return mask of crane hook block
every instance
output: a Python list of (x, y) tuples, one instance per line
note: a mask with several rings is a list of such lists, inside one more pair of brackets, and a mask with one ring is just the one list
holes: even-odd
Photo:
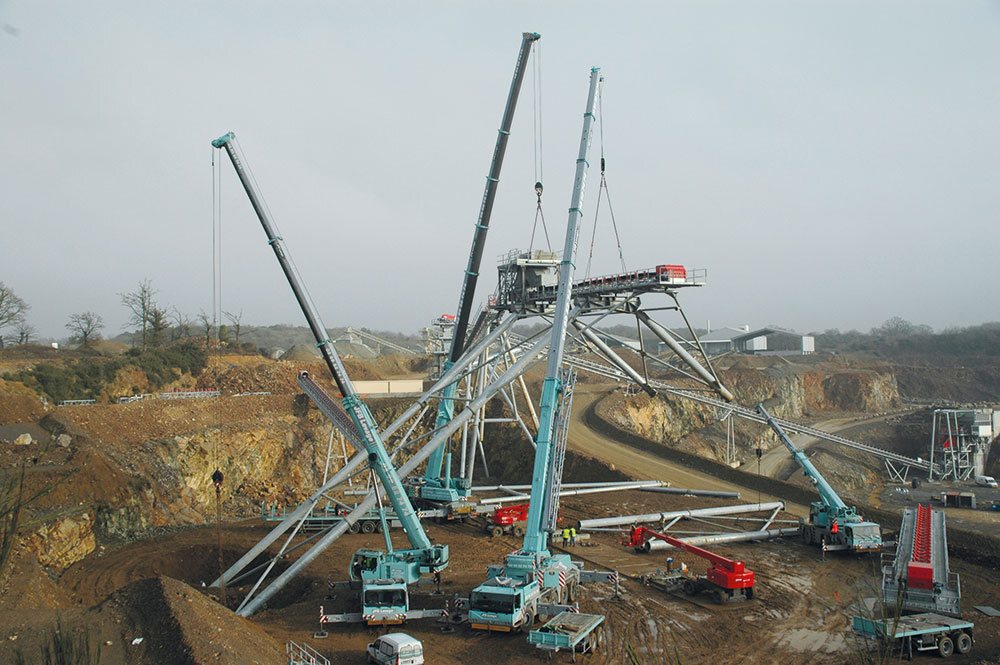
[(535, 183), (534, 187), (536, 195), (540, 198), (543, 192), (543, 187), (542, 183), (539, 181)]
[(216, 469), (213, 473), (211, 477), (214, 485), (218, 488), (220, 488), (223, 482), (224, 478), (223, 474), (220, 469)]

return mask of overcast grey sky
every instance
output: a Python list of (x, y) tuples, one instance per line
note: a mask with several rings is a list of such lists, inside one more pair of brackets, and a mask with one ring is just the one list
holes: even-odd
[[(626, 260), (632, 269), (673, 262), (709, 269), (709, 286), (683, 298), (693, 320), (721, 325), (780, 323), (801, 330), (871, 328), (894, 314), (938, 328), (997, 320), (997, 212), (1000, 208), (1000, 4), (984, 1), (545, 3), (60, 2), (0, 0), (0, 279), (32, 304), (30, 320), (45, 335), (61, 336), (70, 313), (96, 310), (116, 335), (126, 317), (117, 295), (149, 277), (162, 303), (194, 314), (211, 308), (212, 177), (210, 139), (234, 129), (326, 323), (412, 331), (455, 306), (501, 112), (522, 30), (541, 32), (545, 212), (561, 247), (590, 66), (600, 64), (606, 76), (604, 130), (609, 182)], [(224, 309), (244, 311), (245, 324), (303, 321), (228, 162), (223, 177)], [(494, 258), (508, 248), (527, 246), (534, 214), (531, 76), (518, 108), (489, 239), (480, 296), (495, 286)], [(595, 273), (616, 271), (617, 257), (608, 217), (599, 219)], [(599, 173), (590, 169), (580, 252), (589, 246)]]

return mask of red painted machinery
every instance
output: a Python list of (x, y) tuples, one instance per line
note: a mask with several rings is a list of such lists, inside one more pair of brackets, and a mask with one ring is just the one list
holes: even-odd
[(529, 503), (503, 506), (497, 507), (486, 524), (486, 531), (495, 537), (506, 534), (512, 534), (517, 537), (522, 537), (525, 533), (524, 529), (527, 519)]
[(732, 560), (687, 543), (680, 539), (653, 530), (643, 526), (637, 526), (632, 528), (625, 546), (635, 548), (642, 548), (646, 541), (652, 538), (662, 540), (677, 548), (692, 553), (710, 563), (706, 576), (686, 578), (683, 583), (683, 590), (691, 596), (704, 591), (710, 591), (717, 602), (724, 603), (741, 594), (748, 600), (752, 598), (755, 579), (755, 573), (745, 567), (744, 562)]

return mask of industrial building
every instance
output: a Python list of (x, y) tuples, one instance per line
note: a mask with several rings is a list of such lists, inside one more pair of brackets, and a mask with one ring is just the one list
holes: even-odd
[(810, 335), (802, 335), (789, 330), (776, 327), (768, 327), (744, 333), (732, 339), (733, 350), (742, 353), (757, 355), (807, 355), (815, 352), (815, 338)]

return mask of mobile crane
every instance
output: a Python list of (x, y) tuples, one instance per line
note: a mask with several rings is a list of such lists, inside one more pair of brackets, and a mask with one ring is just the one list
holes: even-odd
[[(489, 566), (487, 580), (473, 589), (469, 601), (468, 619), (473, 629), (508, 632), (529, 630), (540, 615), (555, 615), (570, 609), (575, 599), (577, 585), (587, 581), (615, 581), (616, 573), (585, 571), (566, 554), (554, 554), (548, 550), (548, 539), (555, 526), (561, 477), (561, 458), (566, 449), (559, 445), (566, 433), (555, 425), (568, 425), (564, 417), (570, 406), (566, 398), (571, 388), (572, 374), (563, 374), (561, 369), (571, 302), (574, 262), (578, 239), (578, 222), (582, 215), (581, 205), (587, 169), (597, 87), (601, 78), (599, 67), (591, 70), (588, 100), (584, 120), (562, 260), (559, 266), (559, 284), (549, 346), (547, 370), (542, 389), (529, 506), (522, 549), (506, 555), (503, 565)], [(594, 614), (594, 621), (586, 624), (592, 631), (604, 618)]]
[[(522, 34), (522, 41), (496, 142), (482, 202), (474, 233), (472, 248), (464, 277), (449, 354), (442, 371), (450, 369), (464, 352), (478, 277), (504, 156), (516, 106), (532, 46), (541, 38), (538, 33), (526, 32)], [(468, 479), (450, 477), (451, 456), (446, 443), (437, 448), (428, 459), (424, 475), (410, 485), (410, 494), (422, 505), (435, 507), (460, 503), (469, 496), (471, 491)], [(439, 429), (449, 423), (454, 415), (454, 403), (458, 381), (445, 388), (440, 399), (434, 429)]]
[(882, 540), (879, 524), (866, 521), (857, 512), (856, 507), (847, 505), (801, 450), (794, 445), (778, 422), (768, 412), (760, 402), (755, 408), (773, 430), (814, 485), (819, 493), (819, 501), (813, 501), (810, 505), (808, 521), (800, 520), (800, 536), (806, 544), (819, 544), (827, 551), (847, 550), (861, 553), (868, 552), (878, 552), (882, 550)]
[(729, 559), (669, 535), (655, 531), (644, 526), (636, 526), (631, 529), (626, 546), (639, 550), (649, 540), (653, 538), (664, 541), (677, 548), (689, 552), (707, 560), (710, 564), (705, 576), (690, 576), (679, 574), (673, 577), (688, 595), (694, 595), (709, 590), (716, 601), (722, 604), (740, 595), (749, 600), (754, 596), (755, 572), (746, 568), (743, 561)]
[[(375, 472), (410, 543), (412, 548), (385, 552), (374, 550), (359, 550), (352, 558), (350, 569), (351, 580), (361, 584), (362, 608), (360, 618), (370, 624), (401, 623), (409, 618), (416, 618), (416, 612), (409, 609), (407, 586), (419, 580), (422, 575), (437, 573), (448, 566), (449, 554), (448, 545), (432, 544), (420, 523), (419, 516), (408, 498), (403, 482), (393, 466), (369, 408), (359, 397), (291, 261), (283, 240), (276, 232), (268, 212), (234, 145), (235, 135), (230, 132), (212, 141), (213, 147), (226, 151), (255, 211), (273, 251), (314, 336), (318, 348), (342, 396), (342, 405), (357, 431), (358, 439), (368, 454), (369, 465)], [(312, 399), (327, 400), (326, 408), (335, 411), (339, 409), (328, 395), (317, 393)], [(387, 543), (390, 536), (385, 528)]]

